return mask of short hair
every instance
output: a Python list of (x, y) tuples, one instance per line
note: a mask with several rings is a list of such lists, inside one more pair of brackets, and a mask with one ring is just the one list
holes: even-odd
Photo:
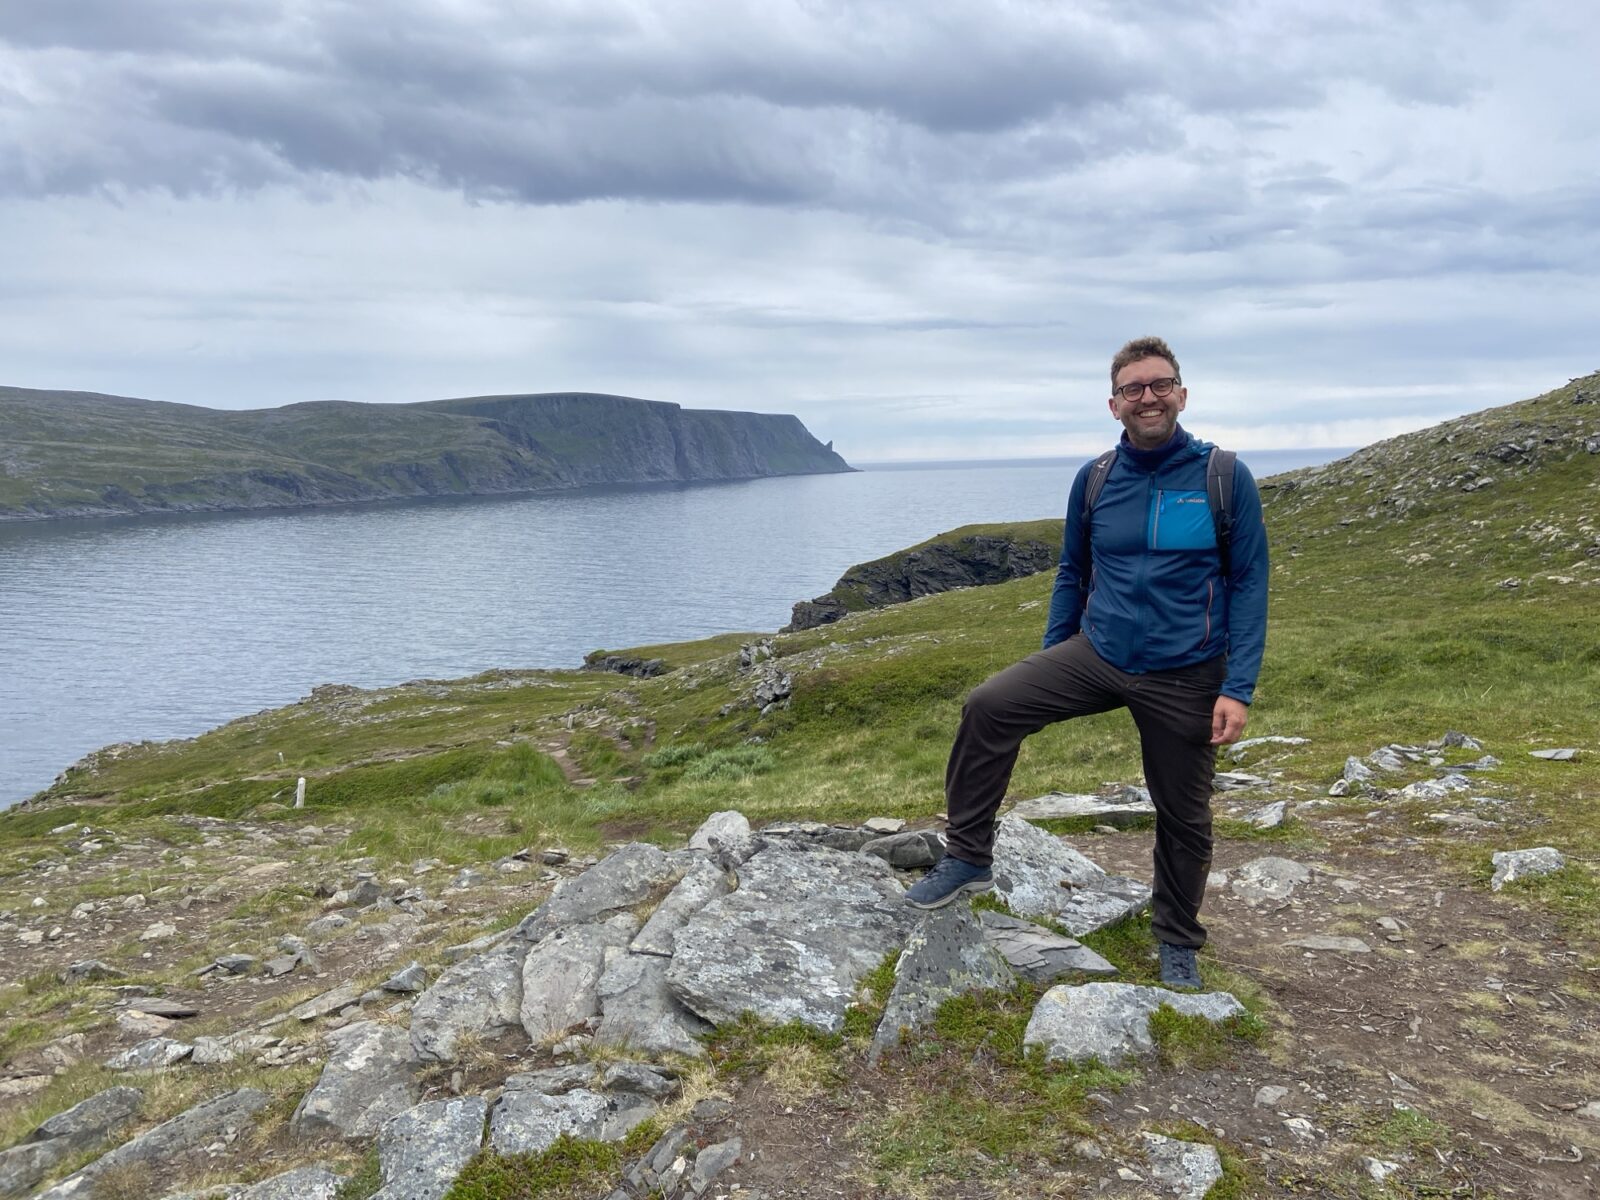
[(1148, 336), (1130, 340), (1118, 351), (1112, 360), (1110, 374), (1111, 384), (1115, 387), (1118, 374), (1127, 366), (1147, 358), (1162, 357), (1170, 363), (1175, 374), (1181, 379), (1181, 369), (1176, 357), (1166, 342), (1158, 337)]

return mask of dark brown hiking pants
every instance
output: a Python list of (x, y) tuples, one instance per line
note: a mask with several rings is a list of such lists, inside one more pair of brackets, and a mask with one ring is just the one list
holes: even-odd
[(1213, 707), (1225, 674), (1226, 660), (1221, 657), (1182, 668), (1142, 674), (1127, 674), (1104, 661), (1082, 633), (996, 673), (969, 694), (947, 767), (948, 853), (978, 866), (991, 865), (995, 819), (1024, 737), (1048, 725), (1069, 718), (1128, 707), (1140, 734), (1144, 774), (1157, 813), (1153, 881), (1153, 931), (1162, 942), (1198, 948), (1207, 936), (1198, 919), (1212, 856), (1211, 798), (1216, 748), (1210, 745)]

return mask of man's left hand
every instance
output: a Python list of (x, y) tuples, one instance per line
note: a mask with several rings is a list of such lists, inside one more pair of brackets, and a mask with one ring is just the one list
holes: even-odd
[(1248, 706), (1230, 696), (1219, 696), (1214, 704), (1213, 715), (1211, 745), (1222, 745), (1234, 742), (1242, 735), (1248, 720)]

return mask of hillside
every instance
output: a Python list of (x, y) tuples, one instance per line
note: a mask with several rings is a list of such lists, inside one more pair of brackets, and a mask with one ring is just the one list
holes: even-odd
[[(1045, 985), (1027, 980), (953, 999), (872, 1067), (873, 1029), (898, 987), (894, 955), (846, 990), (840, 1028), (721, 1018), (700, 1056), (605, 1043), (599, 1018), (563, 1044), (505, 1023), (418, 1069), (414, 1095), (489, 1099), (578, 1074), (619, 1103), (615, 1070), (645, 1060), (675, 1072), (674, 1098), (622, 1142), (590, 1132), (536, 1154), (478, 1153), (451, 1197), (687, 1195), (691, 1170), (730, 1157), (716, 1191), (777, 1196), (1174, 1196), (1156, 1150), (1167, 1136), (1213, 1154), (1221, 1175), (1209, 1197), (1593, 1196), (1600, 1187), (1600, 936), (1593, 919), (1600, 892), (1600, 403), (1600, 377), (1367, 448), (1341, 461), (1264, 481), (1273, 564), (1269, 647), (1247, 737), (1275, 737), (1219, 759), (1217, 845), (1202, 973), (1245, 1010), (1221, 1025), (1160, 1008), (1141, 1056), (1049, 1064), (1023, 1046)], [(129, 1013), (140, 989), (199, 1009), (164, 1032), (187, 1045), (270, 1026), (269, 1043), (230, 1065), (172, 1065), (117, 1141), (233, 1087), (262, 1091), (260, 1132), (194, 1167), (162, 1160), (118, 1180), (131, 1196), (265, 1176), (316, 1159), (347, 1175), (346, 1199), (378, 1188), (371, 1138), (294, 1137), (294, 1109), (344, 1043), (333, 1026), (432, 1029), (441, 1003), (383, 989), (413, 958), (434, 988), (505, 961), (498, 935), (531, 920), (559, 881), (564, 905), (595, 896), (595, 870), (646, 861), (645, 842), (673, 851), (712, 813), (741, 812), (773, 842), (860, 846), (868, 817), (938, 831), (945, 757), (966, 690), (1037, 646), (1051, 580), (1049, 572), (849, 614), (821, 628), (608, 651), (662, 664), (649, 678), (580, 671), (502, 672), (367, 691), (335, 686), (188, 741), (110, 747), (77, 766), (28, 807), (0, 816), (0, 937), (16, 947), (0, 974), (0, 1059), (28, 1098), (0, 1102), (0, 1146), (129, 1076), (99, 1064), (147, 1035)], [(1028, 741), (1011, 782), (1011, 800), (1139, 783), (1138, 744), (1125, 714), (1109, 713), (1049, 729)], [(1120, 816), (1043, 822), (1107, 873), (1148, 880), (1152, 830)], [(1154, 982), (1148, 917), (1135, 916), (1079, 937), (1131, 984)], [(1491, 886), (1494, 853), (1546, 847), (1565, 857), (1554, 872)], [(722, 963), (792, 960), (809, 930), (786, 910), (765, 921), (792, 949)], [(625, 924), (643, 919), (660, 895), (647, 884), (599, 903)], [(109, 981), (61, 974), (90, 957), (123, 974)], [(229, 954), (258, 960), (232, 976), (210, 965)], [(307, 778), (306, 808), (292, 808), (296, 778)]]
[(674, 404), (584, 393), (481, 397), (410, 404), (302, 403), (274, 409), (231, 411), (86, 393), (0, 388), (0, 520), (303, 506), (422, 496), (504, 494), (594, 485), (706, 481), (850, 470), (842, 458), (815, 440), (794, 416), (684, 409)]

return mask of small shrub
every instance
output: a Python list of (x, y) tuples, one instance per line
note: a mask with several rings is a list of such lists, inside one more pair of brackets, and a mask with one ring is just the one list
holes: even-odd
[(691, 781), (740, 780), (771, 771), (776, 764), (771, 751), (764, 746), (740, 746), (708, 752), (691, 764), (684, 773), (684, 779)]
[(664, 769), (682, 766), (707, 754), (707, 747), (700, 743), (681, 743), (667, 746), (646, 755), (641, 760), (643, 765), (650, 769)]

